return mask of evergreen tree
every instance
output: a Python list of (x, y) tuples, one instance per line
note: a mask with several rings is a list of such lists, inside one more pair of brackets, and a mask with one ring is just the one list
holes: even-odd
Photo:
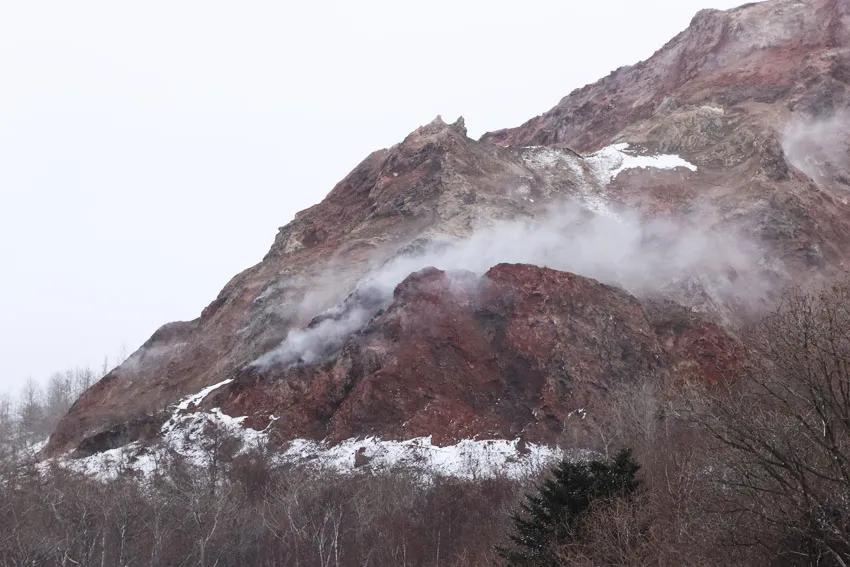
[(635, 477), (640, 466), (633, 460), (630, 449), (624, 449), (617, 454), (613, 460), (602, 460), (578, 462), (563, 460), (554, 470), (552, 476), (544, 481), (536, 493), (527, 495), (518, 512), (513, 515), (515, 532), (511, 537), (513, 544), (512, 548), (498, 550), (509, 565), (524, 566), (554, 566), (558, 564), (553, 552), (556, 546), (578, 538), (582, 522), (591, 506), (595, 502), (628, 496), (638, 488), (639, 482)]

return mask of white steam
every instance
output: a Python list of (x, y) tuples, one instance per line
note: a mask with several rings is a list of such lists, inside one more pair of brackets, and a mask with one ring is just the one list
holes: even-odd
[(760, 252), (748, 239), (727, 227), (716, 230), (717, 220), (711, 211), (702, 211), (677, 220), (647, 220), (627, 211), (617, 211), (617, 215), (596, 215), (577, 205), (571, 204), (551, 209), (544, 215), (535, 218), (500, 222), (476, 230), (468, 239), (435, 241), (423, 253), (398, 257), (368, 275), (343, 303), (318, 317), (308, 328), (292, 331), (279, 347), (254, 362), (260, 366), (319, 362), (339, 349), (350, 335), (364, 326), (378, 310), (390, 302), (394, 288), (411, 273), (432, 266), (448, 271), (464, 270), (482, 274), (498, 263), (526, 263), (572, 272), (620, 286), (637, 295), (647, 295), (698, 281), (700, 291), (715, 306), (732, 306), (752, 303), (765, 295), (768, 287), (759, 264)]
[[(784, 132), (783, 141), (783, 148), (787, 161), (814, 181), (822, 188), (839, 183), (850, 189), (850, 138), (847, 133), (850, 126), (850, 111), (839, 111), (827, 117), (815, 118), (799, 116), (791, 121)], [(844, 195), (845, 203), (848, 196)]]
[(348, 311), (340, 306), (334, 308), (327, 313), (327, 318), (315, 323), (304, 329), (295, 329), (289, 332), (286, 338), (279, 347), (257, 359), (254, 364), (262, 366), (276, 363), (290, 365), (296, 362), (301, 362), (305, 364), (312, 364), (320, 361), (341, 348), (346, 338), (364, 326), (372, 317), (377, 310), (370, 310), (357, 306)]

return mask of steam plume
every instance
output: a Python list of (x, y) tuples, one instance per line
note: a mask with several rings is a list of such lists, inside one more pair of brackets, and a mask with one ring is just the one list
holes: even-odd
[(422, 253), (397, 257), (364, 278), (353, 293), (341, 304), (320, 316), (307, 328), (292, 331), (282, 345), (255, 361), (257, 365), (308, 363), (318, 362), (336, 351), (352, 333), (363, 327), (378, 310), (390, 302), (394, 288), (411, 273), (431, 265), (447, 271), (466, 270), (482, 274), (497, 263), (528, 263), (576, 273), (620, 286), (637, 295), (654, 294), (698, 277), (704, 291), (717, 304), (733, 305), (754, 303), (767, 294), (769, 285), (759, 266), (760, 250), (743, 235), (727, 228), (716, 229), (713, 211), (703, 210), (677, 220), (663, 219), (646, 220), (631, 212), (621, 210), (615, 215), (596, 215), (573, 203), (554, 207), (541, 217), (499, 222), (482, 227), (465, 239), (435, 241)]

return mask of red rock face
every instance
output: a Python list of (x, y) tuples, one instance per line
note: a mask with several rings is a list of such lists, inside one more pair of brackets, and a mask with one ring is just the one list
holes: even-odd
[(336, 440), (369, 435), (400, 439), (430, 435), (440, 444), (467, 438), (518, 438), (552, 442), (559, 436), (571, 411), (604, 409), (606, 392), (624, 385), (645, 382), (665, 383), (674, 377), (712, 381), (724, 379), (733, 373), (741, 352), (737, 342), (715, 325), (681, 313), (664, 318), (662, 306), (653, 306), (656, 321), (637, 299), (616, 288), (576, 275), (531, 265), (498, 265), (481, 278), (469, 273), (451, 274), (432, 268), (415, 273), (397, 287), (391, 305), (349, 340), (338, 357), (324, 364), (290, 367), (273, 366), (248, 370), (228, 389), (222, 390), (206, 402), (207, 407), (219, 406), (232, 415), (256, 415), (254, 426), (265, 429), (274, 414), (273, 426), (281, 439), (308, 437)]
[[(757, 316), (787, 284), (809, 285), (848, 270), (850, 260), (850, 156), (832, 146), (850, 112), (850, 8), (847, 0), (770, 0), (724, 12), (700, 11), (689, 27), (646, 61), (620, 70), (565, 97), (555, 108), (517, 128), (469, 139), (462, 121), (449, 125), (439, 119), (414, 131), (400, 144), (371, 154), (331, 191), (327, 198), (281, 229), (264, 260), (233, 278), (196, 321), (167, 324), (125, 362), (82, 396), (53, 434), (45, 452), (56, 455), (82, 446), (89, 452), (155, 434), (157, 421), (173, 402), (229, 378), (235, 380), (213, 400), (264, 428), (273, 412), (282, 441), (294, 435), (338, 438), (375, 432), (396, 437), (433, 434), (440, 438), (523, 435), (549, 440), (570, 410), (604, 402), (605, 393), (625, 380), (722, 380), (734, 372), (741, 349), (730, 336), (744, 319)], [(445, 238), (466, 239), (481, 225), (514, 219), (543, 223), (547, 208), (567, 201), (594, 212), (627, 210), (643, 221), (699, 217), (705, 231), (740, 235), (757, 253), (723, 266), (727, 250), (717, 250), (721, 269), (704, 274), (700, 263), (661, 287), (625, 292), (579, 276), (527, 266), (498, 266), (483, 280), (450, 278), (437, 271), (420, 272), (397, 287), (394, 298), (383, 298), (312, 364), (255, 366), (254, 362), (275, 349), (293, 332), (312, 328), (358, 298), (351, 295), (366, 275)], [(594, 152), (613, 142), (630, 142), (636, 155), (676, 153), (699, 169), (629, 169), (610, 178), (599, 173), (596, 162), (571, 151)], [(739, 287), (736, 297), (717, 293), (716, 282)]]

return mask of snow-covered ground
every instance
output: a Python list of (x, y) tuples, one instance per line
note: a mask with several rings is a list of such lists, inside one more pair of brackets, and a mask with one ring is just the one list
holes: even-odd
[[(340, 473), (406, 471), (425, 477), (440, 475), (468, 479), (492, 478), (498, 476), (517, 478), (535, 474), (566, 455), (558, 448), (510, 440), (487, 440), (467, 439), (448, 446), (435, 445), (429, 436), (400, 441), (371, 437), (361, 439), (349, 439), (337, 444), (297, 439), (271, 456), (276, 464), (297, 466)], [(201, 467), (207, 466), (211, 457), (211, 431), (216, 431), (219, 438), (232, 437), (241, 441), (240, 453), (264, 447), (268, 440), (268, 433), (243, 426), (245, 418), (228, 416), (217, 408), (208, 412), (190, 411), (213, 391), (229, 382), (229, 380), (208, 387), (177, 402), (171, 417), (161, 428), (161, 444), (146, 445), (136, 442), (83, 458), (58, 458), (43, 462), (42, 467), (55, 465), (106, 481), (128, 473), (148, 478), (165, 464), (170, 452), (175, 452), (192, 464)], [(586, 456), (578, 451), (574, 458)]]
[[(433, 444), (431, 437), (421, 437), (403, 441), (383, 440), (378, 438), (350, 439), (336, 445), (331, 445), (304, 440), (295, 440), (283, 455), (283, 461), (346, 473), (362, 468), (366, 470), (387, 471), (402, 469), (425, 475), (437, 475), (468, 479), (489, 478), (496, 476), (519, 478), (539, 472), (565, 456), (561, 449), (535, 444), (523, 444), (518, 440), (476, 440), (466, 439), (452, 445), (438, 446)], [(357, 459), (362, 463), (358, 468)], [(361, 459), (354, 458), (359, 454)]]

